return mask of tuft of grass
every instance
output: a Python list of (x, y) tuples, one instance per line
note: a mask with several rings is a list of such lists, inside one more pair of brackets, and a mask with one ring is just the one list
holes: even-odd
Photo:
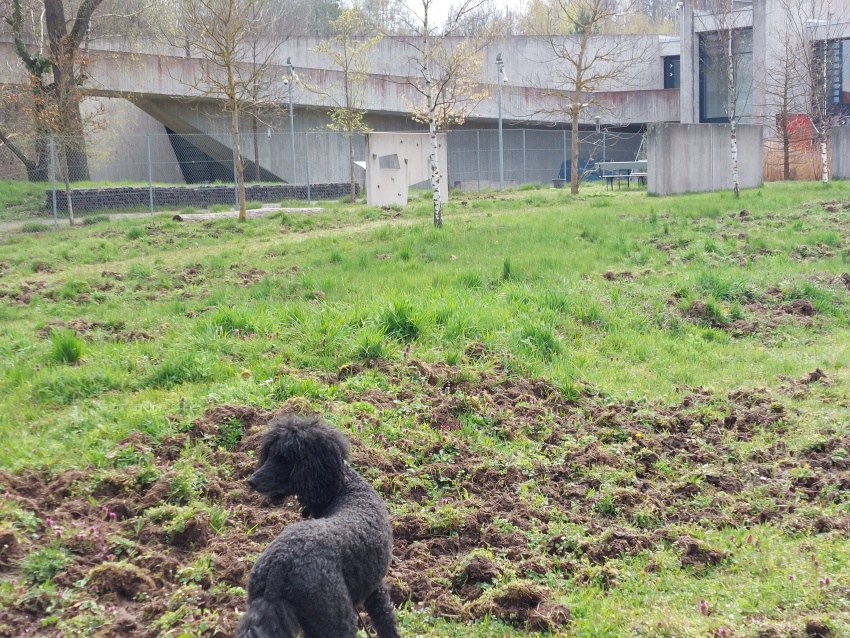
[(33, 234), (47, 232), (51, 230), (51, 227), (45, 224), (38, 222), (26, 222), (22, 224), (20, 229), (22, 233), (26, 233)]
[(190, 352), (181, 352), (173, 355), (163, 361), (139, 382), (141, 386), (157, 389), (169, 389), (181, 384), (201, 382), (208, 380), (211, 374), (205, 362), (201, 361), (198, 356)]
[(515, 278), (515, 273), (513, 269), (510, 257), (505, 257), (503, 261), (501, 279), (506, 282), (511, 280)]
[(145, 236), (147, 232), (140, 226), (135, 226), (128, 229), (126, 233), (127, 239), (131, 240), (135, 240)]
[(94, 215), (88, 216), (83, 219), (83, 225), (88, 226), (110, 221), (109, 215), (105, 214), (98, 214)]
[(55, 330), (51, 330), (49, 337), (51, 343), (51, 347), (48, 356), (49, 361), (60, 364), (65, 364), (74, 365), (80, 362), (85, 351), (85, 342), (78, 335), (75, 331), (63, 328)]
[(526, 323), (520, 330), (519, 337), (520, 343), (529, 351), (535, 355), (547, 361), (562, 353), (563, 349), (560, 342), (551, 327), (543, 323), (535, 323)]
[(351, 356), (353, 360), (367, 362), (375, 360), (389, 360), (392, 356), (392, 351), (385, 335), (379, 328), (363, 328), (356, 336), (351, 352)]
[(416, 310), (410, 300), (406, 298), (398, 298), (385, 306), (378, 319), (378, 326), (382, 333), (392, 338), (398, 339), (404, 342), (411, 342), (416, 340), (422, 332), (426, 322), (422, 314)]

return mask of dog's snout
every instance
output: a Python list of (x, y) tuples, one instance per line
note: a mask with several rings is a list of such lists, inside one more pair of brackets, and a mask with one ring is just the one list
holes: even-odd
[(250, 476), (247, 480), (248, 485), (253, 489), (257, 490), (257, 484), (258, 482), (256, 478), (256, 477), (255, 473), (254, 475)]

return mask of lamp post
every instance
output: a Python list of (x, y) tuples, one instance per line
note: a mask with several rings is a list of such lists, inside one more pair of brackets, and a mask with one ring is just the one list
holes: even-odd
[(294, 114), (293, 107), (292, 86), (296, 77), (291, 57), (288, 57), (286, 62), (288, 78), (283, 81), (288, 85), (289, 108), (290, 132), (292, 162), (293, 178), (293, 184), (297, 183), (297, 170), (294, 131)]
[(498, 91), (497, 92), (498, 116), (498, 134), (499, 156), (499, 166), (500, 190), (504, 191), (504, 168), (503, 145), (502, 105), (502, 84), (507, 82), (507, 78), (504, 73), (504, 64), (501, 51), (496, 57)]

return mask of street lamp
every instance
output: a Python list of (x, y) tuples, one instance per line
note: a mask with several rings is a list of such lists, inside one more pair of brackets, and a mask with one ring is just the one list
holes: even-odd
[(292, 161), (293, 179), (293, 184), (297, 183), (297, 172), (294, 129), (294, 114), (293, 107), (292, 86), (296, 79), (291, 57), (288, 57), (286, 62), (288, 77), (284, 79), (284, 84), (288, 86), (289, 107), (290, 135)]
[(498, 113), (498, 133), (499, 155), (499, 166), (500, 190), (504, 191), (504, 167), (503, 144), (502, 106), (502, 84), (507, 83), (508, 79), (504, 72), (504, 64), (501, 51), (496, 57), (496, 62), (498, 79), (497, 80), (498, 89), (497, 93)]

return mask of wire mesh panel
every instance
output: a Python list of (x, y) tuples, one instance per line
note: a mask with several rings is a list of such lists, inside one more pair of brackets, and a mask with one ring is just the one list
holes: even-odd
[[(144, 135), (94, 135), (91, 139), (58, 137), (20, 140), (17, 155), (6, 145), (0, 147), (0, 179), (43, 181), (48, 189), (53, 176), (60, 188), (66, 179), (75, 185), (74, 206), (77, 211), (124, 206), (164, 207), (205, 206), (216, 203), (237, 204), (234, 138), (229, 133), (179, 134), (166, 128), (165, 133)], [(357, 133), (350, 141), (342, 132), (326, 131), (283, 133), (259, 130), (241, 131), (238, 142), (248, 200), (273, 201), (348, 197), (352, 172), (360, 190), (365, 182), (364, 169), (350, 166), (351, 151), (355, 160), (365, 160), (365, 136)], [(499, 189), (502, 174), (506, 188), (532, 182), (548, 184), (555, 179), (570, 180), (572, 132), (563, 130), (504, 129), (500, 154), (498, 129), (454, 130), (447, 135), (449, 185), (466, 190)], [(641, 132), (603, 131), (579, 131), (579, 167), (585, 179), (598, 161), (632, 161), (643, 153)], [(79, 188), (81, 182), (101, 182), (97, 187)], [(65, 201), (60, 197), (57, 205), (64, 211)]]
[[(451, 131), (448, 135), (449, 177), (452, 187), (464, 190), (479, 190), (500, 188), (500, 165), (505, 187), (514, 187), (527, 183), (540, 183), (549, 184), (556, 179), (570, 180), (572, 132), (565, 130), (530, 130), (515, 129), (503, 130), (502, 150), (500, 154), (497, 129)], [(583, 180), (596, 175), (593, 169), (598, 161), (633, 161), (643, 152), (641, 132), (602, 131), (579, 131), (579, 167)]]

